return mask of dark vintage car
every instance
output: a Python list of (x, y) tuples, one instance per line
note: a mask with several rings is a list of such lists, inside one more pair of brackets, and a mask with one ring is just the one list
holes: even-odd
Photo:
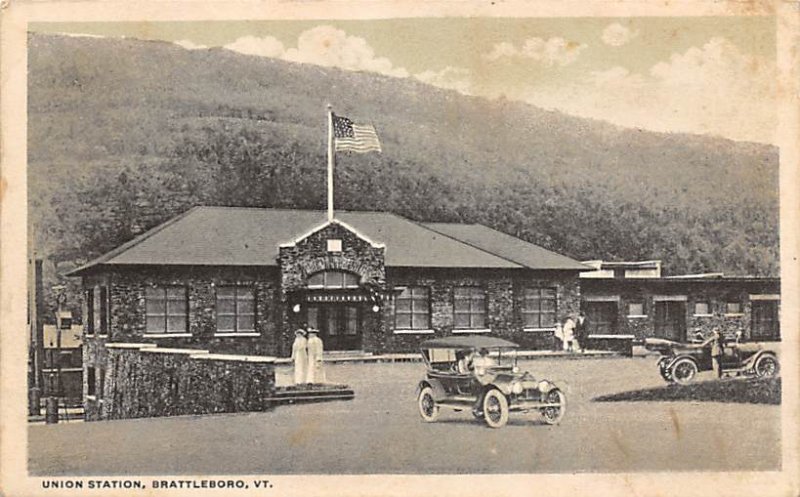
[[(470, 411), (475, 418), (484, 420), (489, 427), (500, 428), (508, 422), (509, 412), (538, 413), (546, 424), (559, 423), (566, 411), (566, 397), (560, 388), (552, 382), (544, 379), (536, 379), (531, 373), (518, 371), (516, 354), (512, 351), (519, 345), (499, 338), (480, 336), (457, 336), (424, 341), (420, 347), (427, 370), (425, 378), (418, 385), (417, 393), (419, 412), (425, 422), (437, 421), (441, 407), (458, 411)], [(483, 349), (488, 352), (489, 364), (468, 366), (469, 356)]]
[[(647, 338), (644, 343), (647, 349), (659, 352), (662, 356), (657, 363), (662, 378), (668, 382), (683, 384), (691, 382), (696, 376), (698, 372), (713, 370), (711, 351), (713, 339), (708, 339), (691, 343), (682, 343), (656, 338)], [(754, 343), (744, 343), (732, 342), (724, 345), (721, 363), (724, 375), (755, 375), (759, 377), (765, 377), (776, 376), (779, 372), (779, 362), (776, 354), (772, 351), (764, 349), (761, 345)]]

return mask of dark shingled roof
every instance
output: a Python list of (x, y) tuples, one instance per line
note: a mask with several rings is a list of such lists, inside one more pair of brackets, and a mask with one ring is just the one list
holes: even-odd
[[(196, 207), (141, 235), (70, 273), (75, 276), (96, 265), (202, 265), (225, 266), (276, 266), (279, 246), (293, 241), (324, 225), (327, 219), (326, 211), (225, 207)], [(580, 263), (517, 239), (477, 225), (420, 224), (390, 213), (337, 211), (335, 218), (356, 230), (359, 234), (373, 242), (385, 244), (385, 263), (387, 267), (420, 267), (513, 269), (517, 268), (586, 270)], [(485, 233), (477, 228), (506, 238), (509, 248), (497, 243), (474, 243), (475, 233)], [(468, 228), (463, 234), (459, 227)]]
[(574, 270), (583, 271), (595, 269), (570, 258), (548, 250), (515, 237), (478, 224), (425, 223), (426, 226), (433, 230), (454, 238), (482, 250), (492, 253), (526, 267), (533, 269)]

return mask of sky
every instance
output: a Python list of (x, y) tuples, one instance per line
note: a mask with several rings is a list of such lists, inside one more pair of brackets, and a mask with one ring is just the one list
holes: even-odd
[(432, 18), (365, 20), (243, 21), (90, 23), (52, 23), (31, 25), (31, 31), (160, 40), (176, 43), (189, 51), (221, 47), (241, 53), (350, 70), (372, 72), (399, 78), (410, 78), (469, 95), (517, 100), (579, 116), (603, 120), (622, 126), (661, 131), (717, 135), (737, 140), (773, 143), (776, 119), (775, 19), (771, 17), (730, 17), (640, 18)]

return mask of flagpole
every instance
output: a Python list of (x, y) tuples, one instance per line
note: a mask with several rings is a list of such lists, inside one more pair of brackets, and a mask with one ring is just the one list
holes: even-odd
[(334, 217), (334, 194), (333, 185), (334, 179), (333, 172), (335, 157), (333, 120), (332, 105), (328, 103), (327, 108), (328, 116), (328, 159), (327, 182), (327, 207), (328, 221), (332, 221)]

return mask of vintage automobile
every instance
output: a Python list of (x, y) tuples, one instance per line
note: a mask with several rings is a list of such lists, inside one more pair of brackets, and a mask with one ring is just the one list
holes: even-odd
[[(483, 419), (490, 428), (501, 428), (507, 423), (510, 412), (539, 413), (545, 423), (552, 425), (560, 422), (566, 411), (566, 397), (560, 388), (552, 382), (544, 379), (536, 379), (530, 372), (520, 372), (517, 366), (517, 358), (513, 350), (519, 345), (499, 338), (483, 336), (458, 336), (428, 340), (419, 345), (427, 370), (425, 378), (418, 383), (417, 394), (419, 413), (425, 422), (437, 421), (441, 408), (448, 408), (458, 412), (470, 411), (476, 419)], [(469, 356), (483, 349), (489, 353), (490, 364), (470, 368), (468, 363)]]
[[(657, 363), (661, 375), (664, 380), (671, 383), (684, 384), (691, 382), (699, 372), (713, 370), (711, 355), (712, 339), (706, 339), (701, 342), (689, 343), (680, 343), (668, 340), (655, 338), (647, 338), (644, 345), (647, 349), (659, 352), (661, 356)], [(768, 377), (775, 376), (779, 373), (780, 365), (776, 354), (755, 343), (741, 343), (737, 341), (725, 344), (721, 363), (723, 374), (727, 376), (740, 375), (754, 375), (760, 377)]]

